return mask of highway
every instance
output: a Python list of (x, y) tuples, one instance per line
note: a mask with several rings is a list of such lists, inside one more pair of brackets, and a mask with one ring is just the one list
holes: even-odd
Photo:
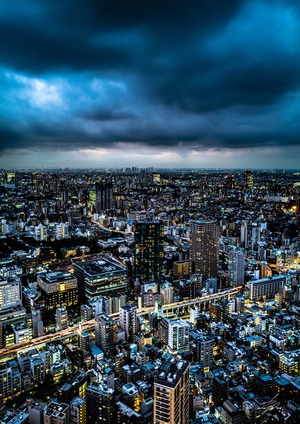
[[(71, 337), (79, 333), (80, 329), (79, 323), (63, 330), (32, 339), (28, 341), (0, 349), (0, 358), (17, 354), (18, 351), (33, 348), (39, 345)], [(163, 310), (168, 311), (182, 307), (189, 307), (194, 305), (198, 305), (202, 303), (209, 302), (225, 297), (230, 297), (239, 293), (242, 286), (234, 288), (189, 300), (163, 305)], [(81, 323), (81, 330), (91, 330), (94, 326), (94, 319)], [(137, 309), (137, 315), (144, 315), (154, 310), (153, 306), (149, 307)], [(118, 313), (110, 314), (110, 317), (115, 320), (119, 320), (119, 311)]]

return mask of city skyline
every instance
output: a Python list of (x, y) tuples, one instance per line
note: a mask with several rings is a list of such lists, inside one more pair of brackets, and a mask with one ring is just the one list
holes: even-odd
[(244, 1), (234, 0), (223, 4), (214, 0), (209, 2), (140, 2), (133, 0), (123, 3), (105, 0), (73, 3), (67, 0), (54, 4), (48, 0), (38, 4), (32, 0), (22, 0), (17, 4), (1, 4), (0, 49), (0, 76), (2, 100), (0, 107), (0, 168), (7, 168), (107, 168), (133, 166), (163, 168), (210, 168), (297, 169), (300, 155), (299, 137), (300, 133), (300, 44), (300, 5), (293, 0), (271, 2), (267, 0)]

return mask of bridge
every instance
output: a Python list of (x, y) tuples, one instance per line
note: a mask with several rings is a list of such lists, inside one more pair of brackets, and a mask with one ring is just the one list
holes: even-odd
[[(20, 351), (28, 350), (50, 342), (67, 339), (72, 337), (79, 333), (81, 330), (90, 331), (94, 329), (94, 319), (87, 321), (80, 324), (76, 324), (66, 329), (39, 337), (24, 342), (0, 349), (0, 359), (2, 360), (11, 356), (12, 357)], [(230, 289), (189, 300), (185, 300), (180, 302), (162, 305), (161, 311), (165, 316), (185, 314), (189, 312), (191, 307), (198, 307), (200, 311), (208, 310), (210, 304), (223, 298), (230, 299), (240, 293), (242, 287), (240, 286), (235, 288)], [(137, 315), (141, 316), (145, 316), (154, 311), (154, 306), (137, 309)], [(110, 315), (110, 317), (115, 320), (119, 320), (119, 312)]]

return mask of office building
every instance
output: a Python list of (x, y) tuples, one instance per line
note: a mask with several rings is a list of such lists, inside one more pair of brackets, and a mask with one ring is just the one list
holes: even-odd
[(218, 244), (219, 230), (218, 224), (214, 221), (204, 221), (206, 220), (198, 221), (192, 220), (190, 223), (190, 237), (191, 241), (189, 262), (191, 274), (201, 274), (205, 280), (205, 278), (216, 277), (218, 274), (218, 264), (219, 248)]
[(228, 255), (228, 282), (230, 286), (234, 287), (241, 286), (244, 282), (244, 275), (245, 271), (244, 269), (245, 265), (244, 252), (240, 250), (231, 250)]
[(79, 299), (81, 303), (86, 303), (90, 304), (92, 301), (97, 299), (101, 296), (107, 296), (112, 297), (124, 294), (127, 289), (127, 271), (125, 267), (111, 258), (101, 258), (100, 260), (80, 262), (74, 263), (74, 274), (78, 281)]
[(269, 297), (273, 296), (278, 292), (281, 287), (283, 287), (286, 282), (286, 276), (276, 276), (274, 277), (269, 277), (262, 279), (249, 281), (248, 286), (250, 294), (250, 300), (258, 299), (264, 296)]
[(134, 276), (141, 283), (155, 282), (159, 284), (164, 283), (164, 268), (163, 264), (164, 258), (164, 228), (163, 224), (157, 221), (151, 221), (147, 222), (136, 222), (135, 225), (134, 235), (135, 239)]
[(101, 183), (96, 183), (95, 186), (95, 204), (96, 212), (99, 213), (112, 209), (113, 195), (113, 190), (112, 183), (110, 182), (103, 182)]
[(136, 305), (132, 304), (127, 304), (129, 305), (125, 305), (120, 308), (120, 325), (121, 329), (125, 331), (125, 335), (127, 341), (128, 340), (134, 336), (136, 334), (137, 330), (137, 309)]
[(22, 305), (22, 289), (20, 280), (18, 278), (10, 277), (6, 279), (0, 277), (0, 314), (5, 311), (12, 308)]
[(105, 355), (113, 355), (114, 351), (114, 323), (112, 319), (105, 313), (100, 314), (95, 316), (95, 341), (96, 345), (103, 351)]
[(86, 389), (86, 408), (87, 424), (112, 424), (114, 421), (115, 415), (114, 390), (108, 387), (107, 385), (96, 382), (92, 382)]
[(48, 311), (52, 311), (59, 307), (63, 304), (67, 307), (77, 305), (78, 303), (78, 296), (77, 279), (70, 273), (66, 271), (61, 272), (54, 272), (42, 273), (37, 275), (37, 283), (42, 293), (43, 298), (45, 301), (45, 306)]
[(189, 363), (173, 358), (162, 363), (155, 378), (154, 385), (154, 410), (153, 423), (155, 424), (174, 423), (189, 424)]

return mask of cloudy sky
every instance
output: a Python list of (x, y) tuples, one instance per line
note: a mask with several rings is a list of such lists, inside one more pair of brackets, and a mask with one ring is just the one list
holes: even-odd
[(16, 2), (0, 0), (0, 167), (108, 167), (131, 166), (228, 168), (299, 168), (300, 149), (300, 0), (72, 0), (20, 0)]

